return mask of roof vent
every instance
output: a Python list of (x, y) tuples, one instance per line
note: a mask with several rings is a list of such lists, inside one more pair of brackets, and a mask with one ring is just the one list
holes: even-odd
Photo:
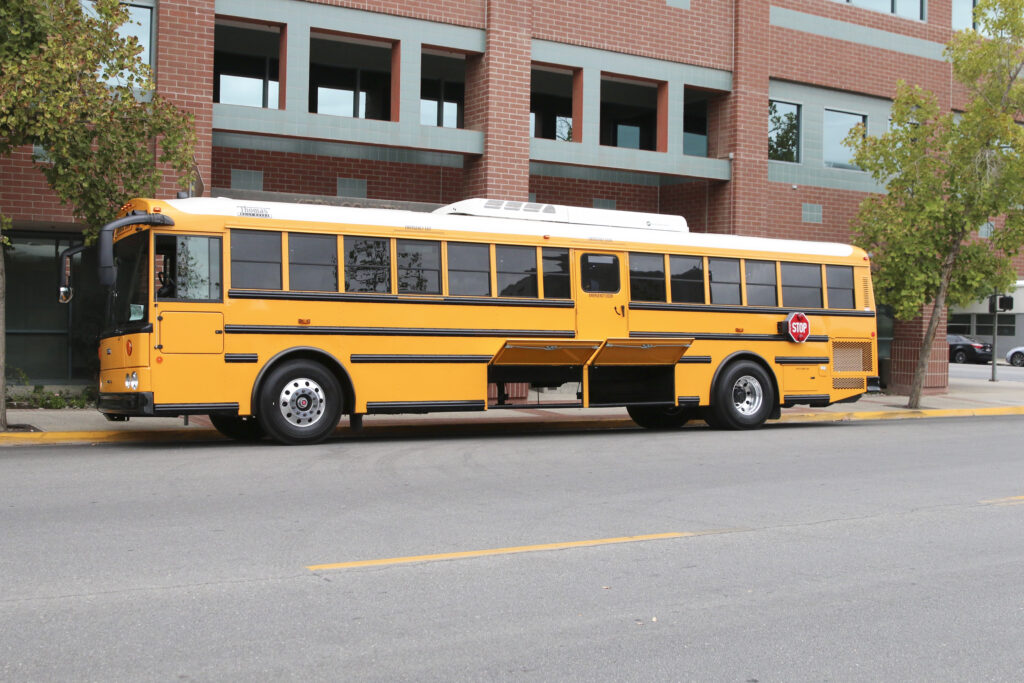
[(529, 202), (476, 198), (457, 202), (434, 210), (433, 214), (458, 215), (543, 221), (585, 225), (594, 225), (677, 232), (688, 232), (686, 221), (682, 216), (577, 207)]

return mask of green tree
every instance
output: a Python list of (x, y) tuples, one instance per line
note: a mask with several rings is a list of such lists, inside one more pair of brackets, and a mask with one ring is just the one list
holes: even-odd
[[(85, 239), (90, 242), (129, 197), (156, 195), (162, 175), (160, 164), (177, 172), (182, 187), (188, 187), (194, 176), (195, 137), (192, 114), (183, 113), (156, 93), (150, 69), (140, 58), (142, 48), (134, 37), (122, 37), (118, 31), (129, 15), (117, 0), (4, 0), (0, 7), (0, 115), (0, 159), (20, 147), (34, 143), (45, 148), (45, 157), (34, 161), (58, 197), (85, 226)], [(5, 367), (4, 267), (0, 257), (0, 369)], [(5, 372), (0, 372), (0, 430), (6, 429)]]
[[(929, 306), (927, 329), (913, 380), (907, 407), (918, 408), (928, 360), (942, 312), (948, 304), (963, 305), (978, 298), (979, 293), (1006, 289), (1015, 277), (1010, 258), (1024, 244), (1024, 128), (1015, 121), (1024, 115), (1024, 0), (980, 0), (974, 14), (981, 28), (957, 33), (945, 49), (955, 78), (969, 93), (964, 112), (942, 111), (934, 94), (900, 81), (892, 108), (890, 129), (882, 136), (866, 136), (863, 124), (854, 128), (844, 142), (855, 151), (854, 162), (887, 188), (887, 194), (870, 196), (862, 202), (856, 222), (854, 241), (873, 255), (876, 296), (879, 302), (891, 306), (897, 319), (911, 320)], [(992, 219), (996, 227), (990, 239), (978, 239), (977, 229)]]

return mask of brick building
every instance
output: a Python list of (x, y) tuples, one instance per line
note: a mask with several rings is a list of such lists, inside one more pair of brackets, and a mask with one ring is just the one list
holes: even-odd
[[(557, 2), (549, 0), (259, 0), (136, 0), (130, 4), (160, 91), (196, 116), (199, 168), (208, 193), (252, 198), (309, 195), (356, 203), (387, 201), (437, 205), (475, 196), (682, 214), (695, 231), (848, 242), (850, 222), (865, 194), (880, 189), (853, 165), (840, 141), (852, 125), (863, 120), (872, 134), (884, 131), (897, 78), (926, 86), (952, 108), (962, 99), (941, 53), (953, 30), (969, 26), (972, 0), (660, 0)], [(68, 213), (54, 202), (27, 149), (0, 164), (0, 204), (15, 220), (8, 286), (9, 363), (36, 381), (87, 381), (94, 308), (87, 295), (67, 309), (53, 302), (57, 250), (75, 241), (77, 231)], [(882, 356), (891, 354), (893, 384), (909, 384), (923, 325), (882, 322)], [(946, 384), (945, 347), (935, 349), (925, 390), (942, 391)]]

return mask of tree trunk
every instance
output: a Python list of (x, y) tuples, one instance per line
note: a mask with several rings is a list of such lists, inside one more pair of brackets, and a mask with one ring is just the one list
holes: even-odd
[(929, 360), (939, 320), (945, 305), (945, 301), (955, 262), (959, 252), (959, 246), (948, 255), (941, 272), (939, 288), (936, 295), (929, 318), (927, 328), (913, 378), (907, 405), (909, 409), (918, 409)]
[(7, 431), (6, 398), (6, 289), (5, 256), (6, 249), (4, 248), (2, 234), (0, 234), (0, 431)]

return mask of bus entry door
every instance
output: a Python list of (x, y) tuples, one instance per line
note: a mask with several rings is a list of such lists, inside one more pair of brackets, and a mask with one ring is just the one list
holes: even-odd
[(578, 270), (576, 298), (576, 330), (578, 339), (601, 341), (611, 338), (628, 338), (628, 305), (626, 288), (624, 284), (623, 270), (625, 266), (624, 260), (618, 253), (590, 251), (576, 251), (576, 265)]

